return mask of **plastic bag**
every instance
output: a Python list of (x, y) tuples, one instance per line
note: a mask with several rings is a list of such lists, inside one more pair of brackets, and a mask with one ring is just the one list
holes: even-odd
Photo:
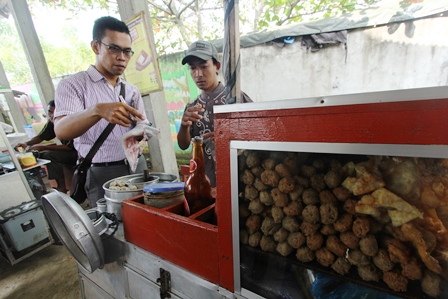
[(154, 128), (147, 124), (138, 124), (136, 127), (124, 135), (122, 139), (122, 145), (131, 170), (135, 172), (138, 162), (138, 157), (142, 152), (144, 147), (140, 145), (142, 141), (146, 141), (160, 133), (160, 129)]

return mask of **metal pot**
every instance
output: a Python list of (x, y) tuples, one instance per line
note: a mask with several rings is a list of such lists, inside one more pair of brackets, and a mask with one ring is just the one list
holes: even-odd
[(106, 208), (108, 213), (112, 213), (116, 215), (118, 221), (122, 221), (122, 217), (121, 202), (126, 199), (116, 199), (108, 198), (106, 195), (104, 198), (106, 201)]

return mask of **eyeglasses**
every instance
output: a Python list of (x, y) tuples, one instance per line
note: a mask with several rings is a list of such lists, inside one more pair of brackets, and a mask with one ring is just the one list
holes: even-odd
[(131, 57), (135, 54), (134, 53), (131, 49), (121, 49), (120, 47), (112, 45), (109, 45), (104, 43), (99, 40), (95, 40), (99, 43), (105, 45), (108, 49), (110, 53), (119, 55), (119, 54), (123, 52), (123, 54), (127, 57)]

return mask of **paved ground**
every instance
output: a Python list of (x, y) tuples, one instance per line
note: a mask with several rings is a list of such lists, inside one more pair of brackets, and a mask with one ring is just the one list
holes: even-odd
[(64, 246), (50, 245), (28, 258), (12, 266), (5, 259), (0, 259), (0, 299), (76, 299), (81, 298), (80, 287), (78, 279), (77, 268), (76, 263)]

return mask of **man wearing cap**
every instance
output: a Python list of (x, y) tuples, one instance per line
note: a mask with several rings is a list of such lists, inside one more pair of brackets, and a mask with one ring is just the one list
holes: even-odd
[[(184, 150), (188, 148), (193, 137), (198, 136), (202, 136), (204, 140), (204, 145), (205, 171), (213, 189), (216, 187), (216, 179), (215, 174), (216, 166), (214, 158), (214, 148), (213, 144), (214, 138), (214, 122), (213, 105), (226, 105), (226, 96), (225, 87), (218, 79), (218, 72), (221, 66), (218, 60), (218, 53), (216, 49), (210, 42), (199, 40), (190, 45), (182, 62), (183, 65), (188, 64), (191, 76), (197, 86), (202, 92), (195, 100), (187, 104), (182, 119), (180, 129), (177, 136), (179, 147)], [(241, 98), (242, 102), (252, 102), (248, 95), (241, 91)]]

